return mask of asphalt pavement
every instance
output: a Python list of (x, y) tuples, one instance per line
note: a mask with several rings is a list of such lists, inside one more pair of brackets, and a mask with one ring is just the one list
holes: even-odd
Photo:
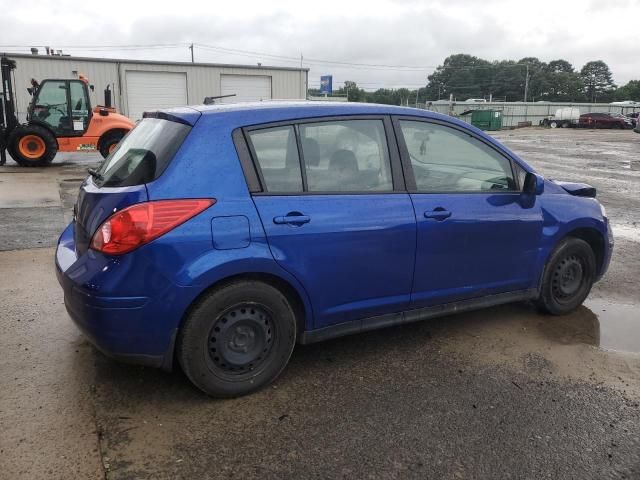
[(640, 170), (637, 166), (640, 136), (629, 131), (547, 130), (532, 128), (499, 132), (495, 135), (546, 176), (563, 180), (583, 181), (598, 187), (598, 196), (607, 208), (616, 234), (616, 249), (609, 273), (594, 289), (584, 307), (564, 318), (540, 316), (530, 304), (513, 304), (295, 348), (290, 365), (273, 385), (255, 394), (234, 400), (212, 400), (201, 393), (178, 371), (172, 373), (115, 363), (94, 350), (68, 319), (54, 272), (53, 247), (70, 214), (80, 180), (99, 159), (88, 155), (60, 156), (50, 168), (22, 169), (9, 162), (0, 172), (0, 479), (63, 479), (374, 478), (511, 479), (570, 478), (581, 479), (640, 478), (640, 317), (636, 314), (640, 300)]

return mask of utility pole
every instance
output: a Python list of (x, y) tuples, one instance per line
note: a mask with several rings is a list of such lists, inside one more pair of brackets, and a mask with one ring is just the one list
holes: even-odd
[(191, 51), (191, 63), (194, 63), (194, 45), (192, 42), (189, 47), (189, 48)]
[(526, 64), (526, 74), (525, 81), (524, 98), (524, 102), (527, 102), (528, 91), (529, 83), (529, 64)]

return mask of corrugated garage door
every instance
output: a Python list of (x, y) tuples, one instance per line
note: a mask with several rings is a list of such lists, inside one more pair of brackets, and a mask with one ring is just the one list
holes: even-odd
[(144, 112), (165, 108), (187, 105), (187, 80), (186, 73), (139, 71), (126, 71), (126, 86), (128, 106), (128, 116), (134, 121), (141, 119)]
[(235, 97), (220, 99), (224, 103), (230, 103), (267, 100), (272, 98), (271, 93), (272, 89), (270, 76), (241, 75), (221, 74), (221, 95), (228, 95), (235, 94)]

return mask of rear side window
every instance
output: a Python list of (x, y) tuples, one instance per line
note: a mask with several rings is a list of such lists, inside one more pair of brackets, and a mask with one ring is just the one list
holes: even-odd
[(192, 128), (188, 125), (163, 119), (151, 118), (145, 118), (139, 122), (133, 130), (122, 140), (118, 146), (105, 160), (98, 171), (99, 175), (94, 181), (98, 186), (119, 187), (138, 185), (151, 182), (159, 177), (164, 171), (173, 158)]
[(346, 120), (344, 121), (331, 121), (307, 124), (301, 124), (299, 128), (307, 182), (308, 192), (350, 192), (393, 191), (390, 163), (383, 122), (379, 120)]
[(303, 186), (295, 133), (293, 126), (285, 126), (263, 129), (249, 132), (249, 136), (254, 151), (254, 155), (259, 165), (264, 182), (264, 187), (267, 192), (303, 192)]

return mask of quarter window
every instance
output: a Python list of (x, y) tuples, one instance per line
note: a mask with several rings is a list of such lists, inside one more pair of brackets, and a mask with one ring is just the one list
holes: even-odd
[(516, 190), (516, 185), (509, 160), (488, 146), (470, 135), (452, 128), (425, 122), (400, 120), (400, 128), (407, 147), (418, 191), (427, 193), (444, 192), (474, 192)]
[(308, 192), (368, 192), (393, 190), (390, 163), (383, 122), (379, 120), (346, 120), (313, 123), (300, 125), (299, 130), (305, 169)]
[(264, 129), (249, 132), (249, 137), (263, 178), (265, 191), (286, 193), (291, 192), (303, 192), (301, 171), (294, 129), (291, 125)]

